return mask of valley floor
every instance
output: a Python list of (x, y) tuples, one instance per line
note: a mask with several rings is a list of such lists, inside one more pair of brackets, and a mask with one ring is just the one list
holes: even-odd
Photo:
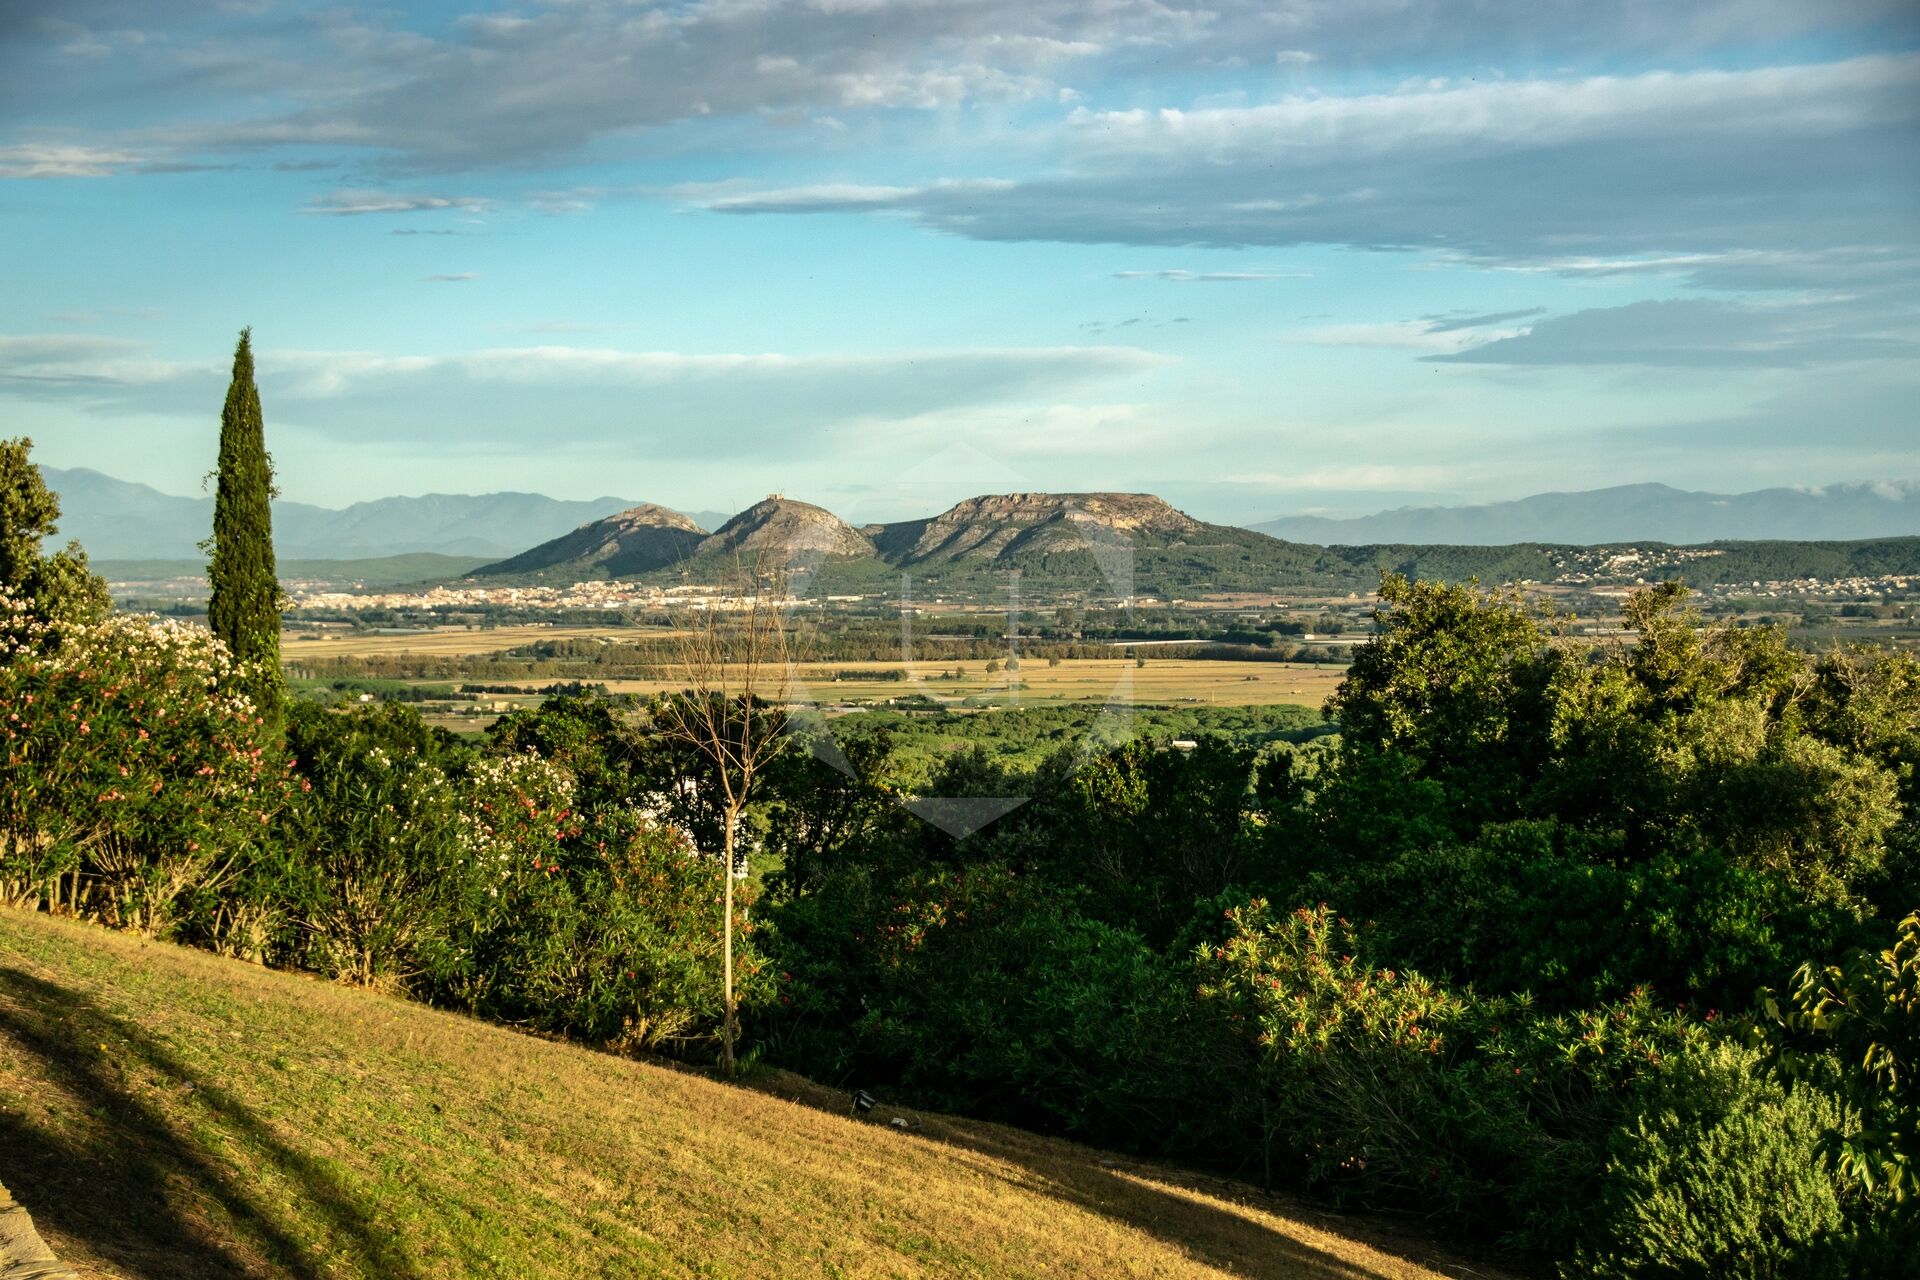
[(84, 1277), (244, 1277), (685, 1276), (1298, 1277), (1319, 1280), (1479, 1275), (1401, 1230), (1010, 1128), (882, 1106), (864, 1121), (840, 1113), (845, 1096), (782, 1073), (763, 1073), (748, 1087), (560, 1044), (389, 998), (37, 915), (0, 909), (0, 1179), (30, 1210), (53, 1250)]

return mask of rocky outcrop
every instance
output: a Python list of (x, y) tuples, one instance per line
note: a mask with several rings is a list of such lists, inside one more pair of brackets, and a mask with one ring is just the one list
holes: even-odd
[(971, 498), (930, 519), (875, 526), (871, 531), (875, 546), (890, 563), (910, 565), (951, 560), (993, 561), (1017, 558), (1029, 553), (1045, 555), (1129, 544), (1144, 534), (1164, 541), (1202, 530), (1205, 526), (1153, 495), (1100, 492), (1066, 494), (1018, 493)]
[(618, 577), (645, 573), (684, 561), (708, 535), (686, 515), (655, 504), (642, 504), (587, 524), (509, 559), (475, 570), (473, 576), (535, 575), (550, 570)]

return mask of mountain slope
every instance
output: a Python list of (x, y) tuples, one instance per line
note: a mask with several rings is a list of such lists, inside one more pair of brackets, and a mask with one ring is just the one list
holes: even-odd
[(706, 557), (736, 554), (749, 559), (762, 554), (789, 560), (802, 556), (865, 557), (874, 554), (872, 543), (833, 513), (815, 505), (773, 494), (734, 516), (701, 543), (695, 554)]
[[(1426, 1246), (1347, 1214), (1335, 1219), (1247, 1188), (992, 1125), (880, 1106), (866, 1122), (847, 1116), (845, 1095), (770, 1072), (756, 1091), (528, 1036), (409, 1003), (5, 908), (0, 914), (0, 1179), (27, 1206), (54, 1252), (84, 1275), (220, 1280), (244, 1277), (551, 1277), (888, 1275), (1392, 1278), (1436, 1277), (1458, 1269)], [(920, 1127), (903, 1133), (885, 1123), (898, 1114)]]
[[(536, 494), (505, 492), (481, 495), (433, 494), (386, 498), (335, 509), (288, 501), (273, 504), (276, 550), (282, 558), (353, 559), (421, 552), (490, 557), (507, 556), (633, 504), (613, 497), (567, 502)], [(198, 559), (197, 543), (211, 532), (212, 499), (169, 495), (145, 485), (115, 479), (90, 469), (41, 468), (48, 485), (60, 494), (62, 506), (58, 543), (77, 538), (94, 559)]]
[(1408, 507), (1350, 519), (1298, 516), (1249, 525), (1254, 530), (1285, 539), (1334, 545), (1393, 544), (1499, 545), (1536, 542), (1578, 545), (1657, 541), (1683, 545), (1728, 540), (1860, 540), (1920, 534), (1920, 483), (1830, 485), (1823, 489), (1772, 489), (1733, 495), (1685, 491), (1658, 484), (1637, 484), (1590, 491), (1542, 494), (1514, 501), (1463, 507)]
[(539, 574), (559, 566), (576, 575), (632, 576), (660, 569), (684, 560), (707, 535), (690, 517), (655, 504), (641, 504), (583, 526), (513, 557), (473, 570), (473, 577)]
[(929, 519), (872, 526), (867, 530), (880, 554), (894, 565), (924, 565), (955, 561), (1014, 563), (1029, 557), (1128, 546), (1142, 536), (1178, 537), (1200, 531), (1204, 526), (1153, 495), (1117, 493), (1015, 493), (972, 497)]

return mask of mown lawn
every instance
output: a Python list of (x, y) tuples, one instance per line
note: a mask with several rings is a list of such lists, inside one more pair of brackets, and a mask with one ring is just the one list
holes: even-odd
[[(42, 916), (0, 909), (0, 1180), (28, 1207), (55, 1252), (86, 1276), (223, 1278), (228, 1277), (928, 1276), (1280, 1276), (1318, 1279), (1476, 1274), (1402, 1232), (1013, 1129), (881, 1106), (868, 1121), (847, 1117), (842, 1096), (786, 1074), (762, 1073), (747, 1087), (543, 1040), (396, 1000)], [(905, 1133), (886, 1123), (897, 1115), (918, 1127)]]

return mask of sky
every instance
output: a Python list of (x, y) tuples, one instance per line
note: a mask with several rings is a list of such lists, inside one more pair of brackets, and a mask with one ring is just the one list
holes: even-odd
[(1146, 490), (1217, 522), (1484, 501), (1650, 480), (1716, 492), (1920, 476), (1920, 7), (1907, 0), (1212, 0), (574, 0), (305, 5), (266, 0), (9, 0), (0, 7), (0, 432), (34, 437), (36, 459), (196, 494), (216, 455), (217, 420), (237, 330), (252, 325), (269, 438), (285, 497), (331, 505), (397, 494), (519, 490), (730, 511), (780, 491), (859, 521), (924, 515), (977, 492)]

